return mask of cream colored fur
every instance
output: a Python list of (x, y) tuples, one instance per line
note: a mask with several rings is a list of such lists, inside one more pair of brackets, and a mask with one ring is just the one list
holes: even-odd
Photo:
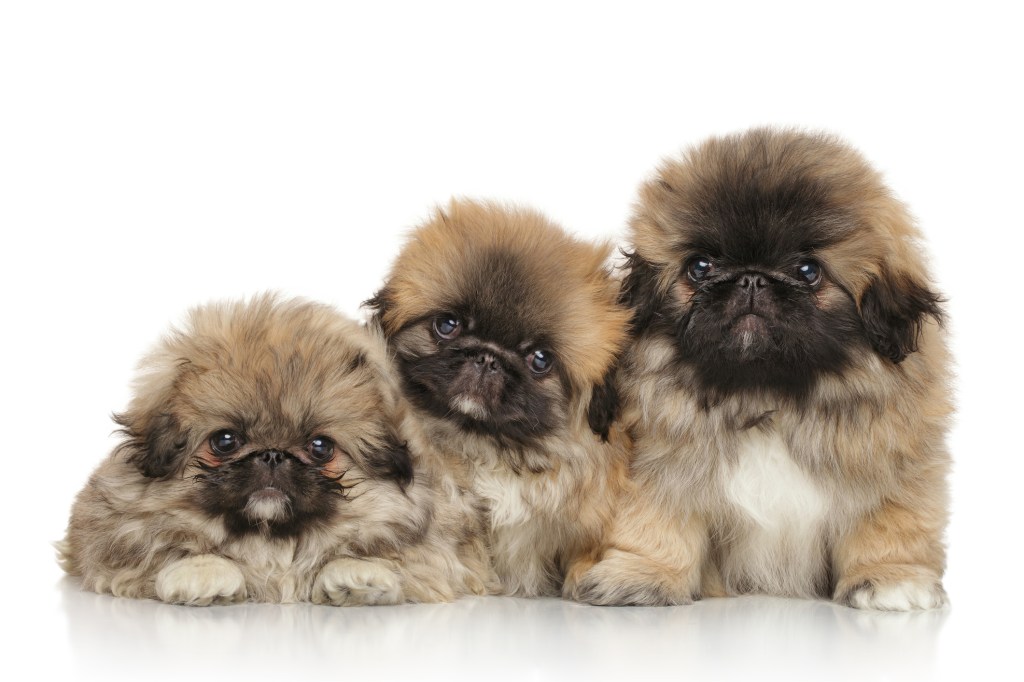
[[(945, 565), (944, 530), (948, 514), (947, 474), (950, 460), (944, 440), (952, 405), (945, 333), (938, 321), (914, 222), (859, 154), (831, 137), (765, 128), (707, 142), (662, 165), (656, 177), (643, 185), (630, 228), (634, 262), (648, 269), (640, 307), (656, 302), (658, 326), (639, 334), (620, 364), (619, 385), (624, 404), (623, 427), (635, 438), (631, 481), (599, 563), (583, 576), (572, 597), (597, 604), (683, 604), (697, 598), (753, 592), (804, 597), (829, 597), (855, 607), (898, 610), (940, 607), (947, 602), (941, 581)], [(849, 338), (848, 359), (840, 372), (819, 374), (801, 399), (758, 387), (710, 395), (701, 393), (699, 373), (680, 354), (671, 329), (688, 315), (695, 291), (682, 268), (716, 224), (713, 218), (694, 224), (712, 206), (730, 216), (732, 198), (776, 188), (786, 192), (803, 182), (826, 215), (807, 217), (844, 226), (808, 254), (824, 267), (823, 284), (815, 290), (814, 304), (825, 310), (850, 308), (865, 323), (864, 338)], [(802, 228), (774, 215), (764, 238)], [(869, 325), (865, 318), (870, 292), (873, 306), (886, 307)], [(901, 337), (885, 337), (887, 326), (904, 325)], [(758, 205), (770, 214), (772, 197)]]
[[(606, 443), (590, 429), (587, 409), (594, 389), (608, 374), (626, 339), (627, 310), (616, 303), (617, 287), (607, 268), (611, 244), (592, 244), (576, 238), (534, 211), (484, 202), (455, 200), (410, 234), (379, 294), (372, 300), (375, 316), (395, 354), (411, 365), (437, 352), (438, 340), (431, 332), (430, 319), (460, 304), (469, 305), (500, 327), (533, 327), (553, 352), (558, 369), (532, 387), (549, 397), (551, 430), (525, 444), (461, 428), (457, 420), (413, 406), (407, 422), (411, 448), (437, 463), (450, 479), (449, 498), (462, 500), (477, 513), (503, 592), (523, 596), (558, 595), (592, 564), (613, 515), (613, 507), (626, 478), (628, 451), (625, 436), (613, 428)], [(484, 406), (458, 395), (449, 405), (452, 416), (486, 417)], [(489, 306), (514, 299), (525, 319), (495, 319)], [(514, 264), (515, 278), (490, 270), (488, 263)]]
[[(313, 601), (340, 604), (446, 601), (463, 594), (490, 591), (494, 580), (476, 516), (463, 514), (460, 493), (442, 489), (442, 473), (426, 452), (412, 452), (414, 479), (404, 490), (395, 481), (373, 475), (365, 464), (377, 442), (392, 428), (401, 436), (402, 406), (389, 374), (382, 340), (324, 306), (263, 296), (249, 302), (199, 308), (193, 312), (187, 330), (167, 337), (146, 360), (126, 417), (126, 442), (102, 462), (74, 503), (66, 538), (58, 544), (61, 566), (91, 591), (195, 605), (249, 600), (267, 602)], [(197, 503), (195, 475), (200, 474), (207, 435), (221, 426), (212, 414), (254, 407), (246, 392), (269, 400), (260, 406), (264, 427), (287, 444), (311, 437), (296, 430), (287, 414), (310, 417), (336, 442), (339, 455), (324, 474), (340, 474), (338, 485), (348, 489), (330, 521), (309, 527), (297, 536), (275, 538), (265, 533), (231, 534), (220, 516), (211, 516)], [(149, 444), (160, 442), (164, 429), (181, 427), (185, 445), (181, 468), (161, 477), (145, 477), (136, 465), (137, 458), (151, 456)], [(276, 516), (283, 510), (256, 504), (250, 516), (254, 521)], [(171, 414), (174, 421), (161, 421), (160, 416)]]
[(419, 425), (411, 443), (432, 457), (446, 462), (458, 486), (471, 491), (478, 501), (493, 564), (505, 593), (521, 596), (558, 595), (568, 575), (591, 562), (598, 542), (614, 514), (612, 505), (625, 476), (625, 448), (619, 443), (602, 443), (582, 421), (579, 428), (545, 439), (540, 449), (524, 451), (524, 460), (536, 463), (533, 468), (513, 469), (503, 448), (488, 438), (465, 433), (452, 424), (419, 412), (415, 417)]

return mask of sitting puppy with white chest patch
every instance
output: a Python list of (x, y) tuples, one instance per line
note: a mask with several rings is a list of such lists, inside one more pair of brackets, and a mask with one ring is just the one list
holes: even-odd
[(632, 222), (624, 295), (634, 312), (635, 343), (625, 353), (618, 378), (625, 426), (635, 439), (634, 490), (627, 496), (600, 562), (584, 576), (574, 597), (594, 604), (681, 604), (703, 596), (751, 592), (810, 597), (826, 596), (855, 607), (898, 610), (936, 608), (947, 601), (942, 586), (949, 458), (943, 442), (951, 406), (940, 299), (931, 288), (911, 218), (860, 155), (831, 137), (757, 128), (744, 134), (711, 140), (689, 151), (681, 161), (667, 161), (643, 188)]
[(253, 601), (364, 604), (446, 600), (468, 592), (483, 592), (491, 577), (485, 550), (471, 524), (437, 501), (428, 469), (407, 448), (397, 426), (402, 406), (389, 372), (382, 340), (323, 305), (261, 296), (252, 301), (200, 307), (191, 312), (187, 327), (166, 337), (144, 361), (129, 408), (117, 418), (126, 439), (98, 468), (75, 502), (65, 540), (58, 544), (63, 568), (91, 591), (191, 605)]
[(412, 404), (410, 442), (446, 464), (456, 487), (478, 497), (495, 568), (505, 592), (522, 596), (556, 595), (592, 563), (626, 476), (628, 452), (622, 435), (612, 427), (604, 381), (626, 337), (627, 310), (616, 303), (618, 289), (605, 264), (611, 247), (577, 240), (536, 212), (468, 201), (455, 201), (413, 232), (380, 292), (369, 302), (394, 354), (405, 394)]

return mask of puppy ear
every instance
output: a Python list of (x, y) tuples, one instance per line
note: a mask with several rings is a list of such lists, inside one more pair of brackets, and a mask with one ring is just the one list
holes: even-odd
[(190, 434), (176, 414), (174, 408), (179, 384), (190, 370), (190, 364), (166, 347), (146, 358), (142, 365), (143, 371), (135, 380), (134, 396), (125, 412), (113, 415), (115, 422), (121, 426), (120, 432), (126, 438), (116, 450), (129, 462), (135, 465), (144, 476), (151, 478), (165, 478), (182, 471), (186, 463)]
[(908, 354), (917, 351), (919, 338), (925, 319), (929, 316), (941, 324), (943, 320), (942, 298), (918, 281), (902, 273), (875, 278), (863, 294), (860, 305), (860, 314), (871, 344), (878, 353), (896, 363), (902, 362)]
[(602, 441), (607, 442), (611, 425), (616, 419), (619, 412), (620, 402), (615, 380), (616, 369), (613, 367), (605, 376), (603, 381), (593, 387), (591, 398), (588, 408), (588, 420), (591, 430), (600, 436)]
[(372, 321), (383, 329), (382, 321), (384, 317), (393, 304), (393, 294), (389, 288), (385, 286), (374, 294), (371, 298), (363, 301), (362, 305), (368, 308), (372, 313)]
[(382, 443), (358, 454), (358, 461), (361, 467), (370, 475), (375, 478), (387, 480), (394, 480), (403, 489), (413, 481), (413, 465), (411, 456), (405, 443), (400, 441), (393, 433), (389, 433)]
[(627, 272), (620, 289), (619, 302), (632, 310), (632, 318), (630, 323), (631, 331), (636, 334), (645, 330), (652, 324), (656, 313), (662, 303), (663, 298), (658, 289), (658, 271), (650, 262), (641, 257), (638, 253), (623, 251), (626, 261), (625, 268)]
[(188, 440), (187, 435), (173, 415), (165, 413), (149, 415), (136, 415), (130, 412), (114, 415), (114, 420), (123, 427), (120, 431), (127, 436), (127, 440), (117, 449), (123, 453), (128, 461), (134, 464), (144, 476), (151, 478), (165, 478), (181, 470), (185, 462), (186, 447)]

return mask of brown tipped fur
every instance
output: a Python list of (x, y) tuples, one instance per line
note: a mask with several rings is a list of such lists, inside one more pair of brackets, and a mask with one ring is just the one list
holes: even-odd
[(617, 303), (617, 289), (606, 264), (611, 245), (580, 242), (536, 212), (473, 201), (453, 201), (413, 233), (397, 259), (384, 286), (370, 303), (406, 377), (420, 377), (445, 349), (443, 340), (431, 334), (431, 317), (465, 310), (466, 335), (513, 355), (517, 342), (543, 339), (545, 349), (554, 352), (556, 367), (545, 379), (520, 381), (523, 394), (545, 408), (513, 422), (484, 428), (441, 407), (430, 408), (417, 401), (417, 393), (431, 393), (437, 380), (420, 378), (406, 382), (406, 393), (416, 405), (411, 413), (418, 429), (410, 442), (444, 460), (460, 485), (478, 497), (495, 568), (506, 593), (528, 596), (555, 595), (595, 562), (598, 540), (608, 531), (614, 501), (627, 477), (627, 447), (623, 434), (610, 427), (615, 400), (600, 389), (625, 341), (628, 311)]
[[(441, 493), (436, 465), (408, 451), (398, 427), (404, 409), (388, 370), (383, 340), (325, 306), (264, 295), (250, 301), (203, 306), (192, 310), (184, 330), (171, 332), (142, 363), (129, 408), (117, 417), (126, 439), (96, 470), (74, 504), (66, 537), (58, 546), (62, 567), (91, 591), (199, 605), (245, 600), (277, 602), (306, 601), (346, 604), (449, 600), (466, 593), (485, 593), (493, 579), (478, 532)], [(274, 534), (272, 523), (240, 532), (204, 505), (202, 476), (210, 474), (209, 434), (226, 427), (246, 431), (245, 439), (298, 456), (309, 439), (319, 434), (334, 440), (336, 456), (322, 471), (329, 498), (298, 530)]]
[(547, 221), (541, 214), (526, 209), (502, 207), (493, 203), (453, 200), (444, 210), (438, 210), (433, 218), (414, 232), (395, 261), (381, 296), (386, 300), (377, 317), (389, 338), (409, 323), (455, 301), (483, 293), (469, 290), (474, 284), (485, 283), (499, 290), (508, 284), (497, 280), (470, 281), (462, 264), (478, 262), (493, 252), (513, 254), (530, 291), (544, 293), (544, 306), (531, 311), (537, 325), (557, 335), (553, 343), (563, 350), (561, 354), (576, 385), (589, 386), (600, 382), (624, 344), (626, 312), (616, 307), (616, 287), (609, 277), (606, 265), (612, 246), (581, 241)]
[[(753, 592), (810, 597), (825, 596), (857, 607), (886, 609), (931, 608), (946, 603), (942, 585), (949, 457), (943, 442), (952, 405), (940, 298), (932, 292), (912, 218), (860, 155), (831, 136), (759, 128), (739, 135), (713, 139), (662, 165), (653, 179), (643, 185), (630, 227), (632, 247), (623, 291), (634, 311), (635, 342), (626, 353), (618, 376), (626, 427), (635, 438), (634, 482), (600, 562), (582, 578), (574, 597), (596, 604), (680, 604), (704, 596)], [(705, 289), (687, 274), (696, 254), (710, 254), (712, 263), (767, 272), (790, 253), (784, 245), (821, 264), (825, 276), (814, 292), (810, 319), (825, 319), (820, 338), (837, 346), (784, 391), (768, 380), (745, 383), (726, 366), (708, 367), (683, 351)], [(795, 486), (773, 488), (774, 479), (747, 475), (754, 460)]]

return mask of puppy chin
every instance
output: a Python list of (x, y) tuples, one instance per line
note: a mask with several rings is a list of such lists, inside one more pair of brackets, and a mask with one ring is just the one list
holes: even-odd
[(481, 420), (485, 419), (491, 414), (480, 399), (471, 395), (460, 394), (452, 398), (449, 404), (452, 410), (474, 419)]
[(253, 522), (278, 522), (286, 520), (291, 516), (291, 500), (286, 494), (275, 488), (269, 486), (250, 495), (242, 513)]

